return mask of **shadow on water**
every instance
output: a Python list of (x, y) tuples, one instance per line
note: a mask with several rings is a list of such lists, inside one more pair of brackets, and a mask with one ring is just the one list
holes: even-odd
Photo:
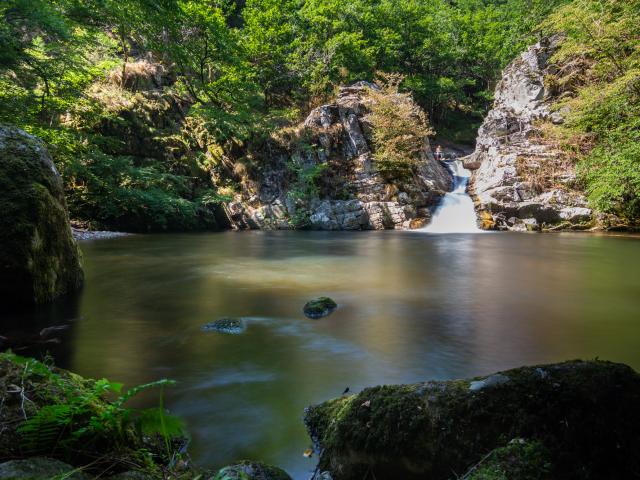
[[(355, 392), (369, 385), (474, 376), (520, 365), (598, 356), (640, 367), (638, 307), (640, 257), (639, 238), (584, 235), (473, 234), (429, 235), (419, 232), (228, 232), (215, 234), (139, 236), (83, 243), (87, 283), (77, 302), (64, 302), (28, 315), (9, 317), (12, 331), (40, 332), (41, 328), (67, 322), (73, 325), (50, 350), (59, 364), (86, 376), (112, 378), (131, 386), (164, 377), (176, 379), (179, 387), (166, 392), (170, 410), (184, 418), (193, 437), (192, 452), (196, 462), (216, 468), (242, 458), (259, 459), (285, 467), (295, 478), (308, 478), (316, 460), (301, 456), (309, 441), (301, 420), (305, 406), (339, 395), (348, 386)], [(332, 296), (340, 306), (332, 316), (316, 321), (306, 319), (300, 310), (308, 299), (322, 295)], [(248, 327), (241, 336), (201, 332), (201, 325), (224, 316), (242, 317)], [(158, 399), (150, 395), (139, 400), (141, 405), (154, 405)]]
[(70, 361), (74, 342), (74, 331), (76, 323), (81, 320), (79, 312), (80, 293), (69, 295), (51, 304), (38, 306), (7, 308), (0, 315), (0, 350), (10, 350), (17, 354), (41, 359), (51, 355), (59, 364), (65, 364)]

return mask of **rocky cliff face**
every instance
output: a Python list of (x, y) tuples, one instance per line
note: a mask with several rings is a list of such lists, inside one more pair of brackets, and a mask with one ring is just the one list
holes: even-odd
[(14, 127), (0, 126), (0, 300), (3, 306), (19, 303), (43, 303), (80, 288), (83, 280), (79, 251), (71, 233), (61, 179), (44, 145), (36, 138)]
[[(309, 115), (297, 134), (305, 139), (303, 148), (298, 147), (279, 153), (279, 160), (272, 162), (273, 166), (261, 172), (260, 177), (244, 183), (243, 193), (226, 206), (234, 228), (287, 229), (301, 226), (324, 230), (355, 230), (366, 229), (417, 228), (429, 221), (431, 209), (451, 186), (451, 179), (445, 168), (434, 158), (426, 137), (420, 157), (411, 166), (410, 174), (401, 178), (385, 178), (376, 167), (373, 151), (372, 132), (375, 127), (367, 118), (371, 102), (368, 92), (377, 86), (363, 82), (341, 89), (334, 103), (315, 108)], [(295, 195), (300, 188), (291, 171), (315, 172), (311, 194)]]
[(475, 153), (464, 159), (466, 168), (475, 169), (471, 184), (471, 192), (475, 197), (483, 228), (505, 230), (582, 229), (592, 226), (593, 214), (577, 184), (574, 165), (564, 156), (554, 144), (545, 141), (540, 129), (545, 122), (563, 123), (562, 112), (552, 112), (553, 98), (549, 88), (545, 87), (545, 77), (553, 72), (554, 66), (550, 64), (550, 59), (557, 47), (558, 38), (544, 40), (530, 48), (507, 67), (496, 89), (494, 106), (487, 116), (479, 131)]

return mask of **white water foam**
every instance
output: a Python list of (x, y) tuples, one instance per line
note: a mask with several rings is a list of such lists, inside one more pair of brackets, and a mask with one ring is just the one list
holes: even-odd
[(473, 202), (466, 190), (471, 174), (469, 170), (465, 169), (461, 160), (456, 160), (445, 163), (453, 177), (454, 183), (454, 187), (453, 191), (446, 194), (434, 213), (431, 223), (421, 231), (431, 233), (477, 233), (481, 232), (477, 225), (477, 219)]

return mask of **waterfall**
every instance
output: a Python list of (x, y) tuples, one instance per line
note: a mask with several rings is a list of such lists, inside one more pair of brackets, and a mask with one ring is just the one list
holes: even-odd
[(471, 174), (469, 170), (465, 169), (460, 160), (446, 162), (446, 166), (453, 176), (454, 186), (453, 190), (445, 195), (433, 215), (432, 222), (422, 230), (429, 233), (476, 233), (481, 231), (477, 225), (477, 219), (473, 202), (469, 195), (466, 192), (467, 185)]

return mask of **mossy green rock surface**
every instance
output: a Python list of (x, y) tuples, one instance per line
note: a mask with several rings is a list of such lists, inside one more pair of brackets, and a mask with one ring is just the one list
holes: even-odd
[(36, 457), (23, 460), (16, 460), (10, 461), (0, 464), (0, 480), (50, 480), (54, 479), (77, 480), (89, 480), (91, 477), (75, 469), (74, 467), (58, 460), (40, 457)]
[(82, 285), (83, 277), (79, 252), (71, 232), (61, 179), (44, 145), (36, 138), (14, 127), (0, 126), (0, 300), (4, 306), (19, 303), (44, 303), (76, 290)]
[(243, 461), (235, 465), (225, 467), (217, 473), (213, 480), (291, 480), (291, 477), (283, 470), (277, 467), (257, 462)]
[(304, 314), (309, 318), (316, 319), (324, 317), (329, 315), (337, 309), (337, 305), (335, 301), (330, 298), (326, 297), (320, 297), (306, 303), (303, 309)]
[[(640, 375), (625, 365), (599, 361), (573, 361), (559, 364), (520, 368), (481, 378), (453, 381), (435, 381), (417, 384), (368, 388), (358, 394), (333, 400), (308, 408), (305, 414), (305, 423), (320, 455), (319, 470), (330, 472), (334, 480), (373, 478), (428, 478), (432, 480), (461, 477), (493, 450), (506, 446), (513, 438), (526, 438), (542, 446), (549, 452), (550, 478), (577, 479), (631, 478), (640, 470), (640, 409)], [(516, 475), (509, 480), (520, 480)]]

